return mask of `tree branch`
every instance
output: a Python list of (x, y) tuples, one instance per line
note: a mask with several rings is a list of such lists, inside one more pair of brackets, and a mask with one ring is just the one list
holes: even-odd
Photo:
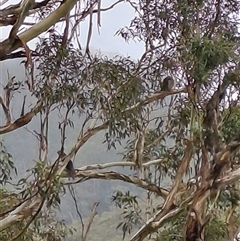
[[(101, 164), (96, 164), (84, 166), (79, 168), (75, 168), (76, 171), (84, 171), (93, 170), (100, 169), (98, 170), (114, 167), (133, 167), (137, 165), (133, 162), (129, 162), (123, 161), (121, 162), (113, 162)], [(143, 163), (143, 167), (149, 167), (149, 166), (158, 164), (162, 162), (162, 159), (155, 159), (157, 160), (148, 161), (150, 162)]]
[(124, 110), (125, 111), (123, 112), (132, 110), (142, 105), (146, 105), (158, 100), (162, 99), (168, 96), (170, 96), (176, 94), (183, 93), (187, 93), (187, 89), (185, 88), (183, 89), (182, 89), (174, 91), (162, 91), (158, 93), (153, 94), (148, 96), (143, 100), (132, 106)]
[(30, 112), (26, 113), (26, 114), (19, 118), (14, 122), (4, 126), (0, 126), (0, 134), (4, 134), (15, 130), (29, 123), (36, 114), (41, 110), (42, 102), (40, 101), (38, 101), (36, 105), (32, 108)]
[[(9, 39), (5, 39), (4, 41), (0, 43), (0, 59), (4, 59), (6, 55), (17, 49), (22, 46), (22, 42), (26, 43), (40, 35), (42, 33), (46, 31), (53, 25), (57, 23), (58, 21), (69, 13), (74, 6), (76, 4), (77, 0), (67, 0), (62, 4), (53, 12), (47, 17), (37, 24), (18, 35), (13, 44), (9, 43)], [(17, 5), (14, 5), (14, 10), (8, 7), (8, 8), (5, 13), (1, 12), (0, 11), (0, 16), (7, 13), (8, 11), (13, 12), (11, 11), (17, 12), (21, 10), (21, 7)]]
[(11, 121), (11, 114), (10, 116), (9, 110), (5, 104), (2, 97), (0, 95), (0, 106), (1, 104), (6, 118), (6, 122), (8, 125)]
[[(9, 6), (5, 8), (0, 10), (0, 17), (5, 17), (9, 15), (13, 15), (20, 14), (22, 10), (23, 6), (21, 6), (21, 0), (18, 4), (12, 5)], [(37, 3), (39, 2), (34, 3), (34, 4), (31, 9), (36, 9), (47, 5), (50, 0), (44, 0), (44, 1)]]
[[(77, 2), (77, 0), (66, 0), (60, 7), (53, 12), (46, 18), (32, 27), (22, 33), (18, 36), (19, 38), (20, 39), (26, 43), (40, 35), (42, 33), (46, 31), (53, 25), (57, 23), (61, 18), (66, 16), (71, 10)], [(10, 52), (11, 52), (17, 49), (22, 46), (22, 45), (21, 41), (16, 41), (14, 45), (11, 47)]]
[(214, 183), (214, 187), (219, 188), (227, 185), (232, 184), (239, 180), (240, 180), (240, 168), (238, 168), (238, 169), (232, 172), (231, 172), (227, 175), (215, 181), (217, 182)]
[(178, 215), (184, 211), (191, 203), (192, 197), (193, 199), (193, 194), (189, 197), (178, 206), (172, 205), (168, 212), (165, 212), (160, 219), (158, 218), (161, 214), (163, 211), (163, 209), (161, 209), (150, 219), (142, 226), (130, 240), (131, 241), (141, 241), (151, 233), (157, 230), (166, 222), (173, 217)]
[(0, 221), (0, 231), (2, 231), (14, 224), (15, 222), (20, 221), (25, 217), (31, 215), (35, 207), (38, 206), (39, 203), (41, 203), (41, 199), (38, 195), (38, 197), (32, 200), (29, 200), (23, 203), (9, 214), (8, 216), (1, 220)]
[(82, 240), (85, 241), (87, 240), (87, 237), (89, 232), (95, 216), (97, 215), (97, 211), (96, 210), (99, 204), (99, 201), (98, 203), (94, 203), (94, 205), (91, 211), (91, 212), (87, 226), (86, 230), (85, 231), (84, 236)]
[[(139, 177), (130, 176), (111, 171), (109, 172), (105, 172), (101, 173), (90, 171), (76, 171), (76, 172), (75, 176), (81, 179), (74, 183), (80, 183), (90, 179), (97, 179), (110, 180), (108, 179), (115, 180), (119, 180), (133, 184), (149, 191), (153, 192), (157, 194), (165, 199), (168, 195), (169, 191), (163, 188), (161, 188), (154, 184), (138, 178)], [(65, 172), (60, 176), (65, 177), (70, 177), (68, 173)]]
[[(166, 198), (163, 205), (162, 209), (157, 212), (154, 217), (150, 219), (147, 223), (143, 225), (141, 229), (132, 237), (130, 241), (141, 241), (145, 239), (150, 233), (158, 229), (162, 223), (164, 219), (164, 217), (170, 213), (173, 209), (175, 206), (173, 202), (178, 189), (180, 184), (182, 180), (182, 178), (188, 166), (192, 156), (193, 152), (193, 143), (190, 141), (188, 141), (187, 145), (184, 152), (185, 154), (182, 159), (180, 163), (181, 163), (178, 169), (174, 183), (172, 186), (173, 187), (172, 189)], [(154, 227), (153, 223), (155, 223)]]

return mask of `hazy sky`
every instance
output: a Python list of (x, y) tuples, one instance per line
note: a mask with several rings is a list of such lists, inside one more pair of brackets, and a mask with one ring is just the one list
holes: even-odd
[[(118, 52), (124, 55), (129, 55), (135, 58), (139, 58), (142, 54), (144, 45), (142, 43), (138, 43), (131, 41), (127, 43), (119, 36), (114, 36), (118, 29), (129, 25), (130, 21), (134, 16), (134, 11), (131, 6), (127, 3), (122, 2), (109, 11), (107, 12), (103, 12), (101, 16), (101, 22), (102, 26), (100, 29), (100, 36), (98, 33), (97, 27), (96, 14), (95, 17), (94, 26), (92, 40), (91, 42), (92, 46), (102, 49), (102, 51), (113, 52)], [(86, 43), (87, 36), (84, 36), (84, 33), (87, 33), (88, 29), (88, 25), (86, 21), (82, 27), (82, 31), (81, 42)], [(103, 8), (111, 5), (115, 1), (111, 0), (103, 0), (102, 2)]]
[[(124, 55), (129, 55), (135, 59), (139, 58), (143, 52), (143, 44), (131, 41), (127, 43), (120, 37), (114, 35), (118, 29), (129, 25), (130, 21), (134, 16), (134, 11), (131, 6), (127, 3), (124, 2), (119, 4), (112, 9), (106, 12), (101, 12), (101, 21), (100, 36), (98, 32), (97, 26), (96, 13), (93, 22), (93, 32), (90, 46), (101, 50), (101, 52), (109, 52), (118, 53)], [(88, 19), (81, 24), (81, 32), (80, 41), (83, 47), (85, 46), (87, 38), (88, 28)], [(10, 27), (1, 27), (0, 32), (0, 36), (1, 40), (5, 39), (9, 33)], [(106, 8), (116, 1), (110, 0), (102, 0), (102, 8)], [(1, 8), (20, 2), (16, 0), (10, 0), (8, 3), (4, 4)], [(34, 47), (34, 43), (36, 40), (30, 42), (30, 47)]]

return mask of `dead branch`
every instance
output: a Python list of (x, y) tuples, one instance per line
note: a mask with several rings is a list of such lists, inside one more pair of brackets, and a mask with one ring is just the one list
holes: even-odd
[(85, 241), (87, 240), (87, 236), (89, 232), (95, 216), (97, 215), (97, 211), (96, 210), (99, 204), (99, 201), (98, 203), (94, 203), (93, 207), (91, 211), (91, 215), (90, 215), (89, 219), (84, 235), (82, 240)]

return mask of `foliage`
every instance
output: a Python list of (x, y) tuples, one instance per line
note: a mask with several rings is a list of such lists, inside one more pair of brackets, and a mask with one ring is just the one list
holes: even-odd
[(235, 136), (238, 131), (239, 122), (240, 118), (240, 110), (238, 106), (237, 106), (225, 111), (224, 115), (225, 117), (225, 121), (224, 125), (222, 129), (222, 134), (225, 139), (226, 142), (228, 142), (235, 137)]
[[(36, 3), (32, 0), (2, 8), (0, 16), (1, 26), (12, 25), (8, 38), (0, 43), (0, 60), (24, 57), (26, 75), (25, 82), (9, 74), (0, 96), (1, 112), (6, 121), (0, 128), (0, 134), (9, 135), (12, 131), (19, 132), (28, 124), (29, 131), (36, 137), (34, 164), (16, 184), (11, 179), (12, 171), (17, 172), (15, 167), (16, 161), (0, 142), (0, 184), (9, 184), (1, 190), (2, 194), (1, 206), (4, 210), (0, 221), (1, 239), (12, 240), (28, 239), (55, 240), (65, 240), (68, 230), (63, 221), (56, 219), (56, 210), (60, 209), (62, 195), (69, 194), (76, 210), (75, 216), (80, 220), (81, 230), (79, 235), (83, 241), (87, 240), (97, 214), (98, 200), (94, 204), (87, 220), (83, 218), (80, 210), (76, 190), (72, 187), (92, 179), (119, 180), (141, 188), (146, 203), (143, 207), (139, 205), (140, 196), (131, 194), (129, 188), (125, 191), (115, 190), (112, 200), (118, 208), (122, 209), (122, 218), (117, 226), (122, 228), (124, 238), (130, 236), (129, 241), (140, 241), (156, 233), (155, 239), (192, 241), (199, 240), (221, 240), (221, 238), (232, 238), (237, 229), (239, 194), (239, 149), (240, 145), (239, 126), (239, 85), (240, 81), (239, 46), (239, 33), (238, 29), (240, 4), (237, 0), (214, 1), (214, 4), (208, 1), (175, 0), (171, 1), (118, 1), (104, 10), (100, 1), (85, 1), (67, 0), (60, 3), (50, 0)], [(128, 41), (133, 40), (143, 42), (145, 50), (137, 61), (125, 56), (117, 56), (110, 58), (104, 55), (91, 53), (89, 45), (93, 29), (93, 15), (97, 14), (97, 25), (101, 26), (101, 15), (119, 4), (129, 4), (136, 14), (128, 26), (118, 30), (116, 35)], [(100, 162), (87, 162), (85, 166), (72, 167), (74, 158), (81, 160), (80, 151), (97, 135), (101, 135), (102, 148), (110, 152), (116, 148), (123, 158), (106, 163)], [(81, 23), (89, 17), (89, 29), (85, 51), (81, 47), (78, 36)], [(161, 88), (166, 76), (177, 82), (175, 87), (166, 89)], [(27, 42), (38, 37), (35, 51), (30, 50)], [(29, 23), (34, 26), (29, 29), (25, 21), (26, 17), (31, 17), (38, 22)], [(16, 93), (20, 94), (21, 103), (13, 98)], [(98, 149), (93, 147), (89, 150), (89, 155)], [(13, 104), (17, 104), (16, 114), (12, 109)], [(121, 172), (123, 166), (131, 170)], [(21, 46), (25, 51), (17, 51)], [(36, 125), (30, 125), (37, 119)]]
[(14, 171), (17, 176), (17, 170), (14, 165), (14, 162), (12, 161), (12, 157), (10, 153), (8, 153), (5, 146), (3, 141), (0, 141), (0, 183), (1, 185), (5, 185), (8, 181), (8, 180), (12, 180), (11, 177), (12, 171)]
[(122, 227), (123, 233), (123, 240), (125, 237), (126, 233), (131, 234), (133, 227), (138, 226), (141, 224), (141, 218), (140, 213), (141, 215), (141, 210), (138, 205), (137, 198), (136, 196), (131, 196), (128, 190), (125, 194), (121, 193), (123, 192), (117, 191), (115, 195), (112, 197), (112, 201), (115, 202), (116, 206), (120, 208), (123, 206), (123, 211), (122, 213), (124, 221), (119, 223), (117, 227), (117, 229), (121, 227)]
[[(24, 233), (18, 240), (30, 240), (28, 239), (35, 240), (61, 240), (67, 236), (67, 235), (72, 234), (74, 230), (72, 228), (68, 228), (64, 222), (59, 222), (56, 218), (56, 211), (52, 209), (44, 209), (39, 213), (38, 218), (32, 222), (28, 228)], [(4, 189), (1, 189), (0, 195), (1, 195), (0, 205), (1, 213), (1, 217), (5, 217), (8, 212), (11, 211), (21, 204), (22, 196), (21, 194), (17, 195), (16, 193), (12, 192), (8, 192)], [(14, 236), (23, 230), (27, 224), (31, 221), (32, 217), (30, 217), (17, 222), (16, 225), (9, 227), (0, 233), (0, 240), (10, 240), (11, 238), (15, 238)]]

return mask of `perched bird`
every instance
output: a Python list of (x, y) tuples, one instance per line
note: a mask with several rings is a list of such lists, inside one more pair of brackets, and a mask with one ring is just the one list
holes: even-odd
[[(74, 163), (70, 160), (66, 166), (66, 170), (70, 176), (74, 179), (75, 170), (73, 164)], [(60, 158), (63, 159), (66, 155), (64, 152), (60, 151), (57, 152)]]
[(168, 76), (164, 78), (163, 83), (162, 81), (161, 91), (170, 91), (174, 88), (176, 84), (174, 79), (170, 76)]

